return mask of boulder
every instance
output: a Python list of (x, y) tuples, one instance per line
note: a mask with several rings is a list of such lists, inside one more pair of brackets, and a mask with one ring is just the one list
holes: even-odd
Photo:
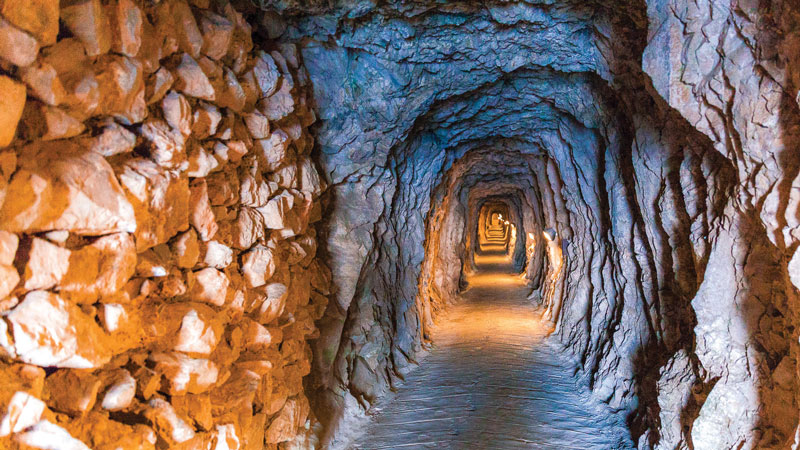
[(107, 12), (110, 19), (112, 39), (112, 49), (116, 52), (129, 57), (136, 57), (142, 45), (143, 13), (132, 0), (118, 0), (107, 6)]
[(210, 267), (213, 267), (217, 269), (223, 269), (229, 266), (233, 260), (233, 252), (231, 248), (215, 240), (212, 240), (205, 243), (205, 252), (203, 258), (203, 263)]
[(192, 110), (191, 106), (184, 96), (174, 91), (170, 91), (162, 100), (162, 110), (164, 118), (169, 125), (174, 129), (180, 131), (183, 136), (187, 137), (191, 134), (192, 128)]
[(137, 261), (136, 249), (133, 238), (127, 233), (117, 233), (101, 237), (90, 244), (79, 249), (72, 251), (69, 261), (69, 270), (63, 279), (60, 288), (60, 292), (72, 300), (83, 303), (90, 303), (100, 298), (110, 296), (121, 290), (134, 274)]
[[(118, 232), (134, 232), (137, 226), (133, 208), (127, 199), (110, 166), (101, 155), (84, 150), (74, 142), (64, 141), (56, 143), (37, 143), (23, 149), (22, 167), (14, 174), (9, 184), (7, 198), (0, 211), (0, 228), (8, 231), (30, 233), (57, 230), (64, 230), (81, 235), (100, 235)], [(36, 163), (42, 160), (50, 161), (45, 166)]]
[(270, 134), (268, 139), (263, 139), (255, 141), (255, 152), (259, 159), (260, 164), (266, 171), (274, 171), (290, 161), (290, 147), (291, 141), (289, 137), (283, 130), (277, 129)]
[(107, 53), (111, 49), (112, 35), (110, 24), (108, 18), (100, 0), (62, 0), (61, 5), (61, 20), (70, 32), (82, 42), (88, 56), (96, 56)]
[(27, 260), (25, 264), (23, 276), (24, 287), (28, 290), (45, 289), (49, 289), (59, 284), (67, 273), (70, 265), (70, 260), (71, 254), (70, 250), (55, 245), (43, 239), (34, 237), (30, 243), (30, 247), (27, 250)]
[(0, 299), (7, 297), (16, 287), (19, 283), (20, 279), (17, 269), (10, 265), (0, 264)]
[(139, 61), (125, 56), (113, 55), (104, 55), (95, 62), (94, 69), (102, 100), (97, 113), (111, 115), (123, 120), (128, 125), (141, 122), (147, 115), (145, 100), (144, 78), (143, 67)]
[(59, 30), (59, 0), (28, 0), (24, 2), (16, 0), (4, 0), (0, 2), (0, 15), (20, 29), (24, 30), (34, 36), (41, 45), (45, 46), (55, 44)]
[(67, 369), (60, 369), (48, 376), (45, 382), (45, 397), (50, 408), (75, 416), (81, 416), (93, 408), (97, 399), (98, 392), (102, 384), (102, 380), (89, 372)]
[(200, 102), (199, 106), (194, 112), (193, 118), (192, 133), (197, 139), (204, 139), (215, 134), (222, 119), (222, 115), (217, 107), (213, 105), (204, 102)]
[(41, 419), (46, 406), (41, 400), (23, 391), (16, 391), (7, 404), (2, 405), (3, 409), (3, 414), (0, 420), (0, 437), (7, 436), (12, 433), (17, 433), (38, 423)]
[(110, 119), (105, 121), (97, 134), (93, 136), (84, 138), (80, 141), (84, 147), (102, 155), (108, 157), (131, 152), (136, 145), (136, 136), (131, 132), (117, 123)]
[(208, 77), (196, 60), (188, 54), (183, 54), (179, 64), (174, 70), (174, 74), (176, 79), (175, 86), (178, 90), (189, 96), (198, 98), (209, 101), (215, 101), (215, 91)]
[(192, 229), (189, 230), (177, 236), (170, 245), (173, 254), (176, 258), (176, 263), (179, 268), (193, 268), (199, 259), (200, 251), (197, 237), (197, 233)]
[(229, 281), (228, 277), (222, 272), (213, 268), (205, 268), (193, 273), (189, 278), (189, 295), (192, 300), (208, 303), (217, 306), (223, 306), (225, 303)]
[(18, 124), (24, 109), (27, 95), (25, 86), (5, 76), (0, 75), (0, 92), (4, 93), (0, 98), (0, 147), (8, 146), (13, 140), (16, 134)]
[(146, 84), (146, 100), (147, 104), (151, 104), (160, 101), (169, 90), (175, 82), (175, 78), (171, 72), (165, 67), (160, 67), (156, 72), (150, 75)]
[(31, 96), (51, 106), (57, 106), (64, 102), (67, 94), (57, 72), (53, 66), (44, 61), (40, 61), (27, 67), (20, 69), (19, 74), (20, 78), (28, 87)]
[(20, 135), (26, 140), (42, 140), (46, 141), (71, 138), (79, 135), (85, 130), (85, 126), (80, 120), (73, 116), (63, 109), (46, 105), (37, 101), (28, 101), (25, 108), (20, 124)]
[(24, 445), (35, 448), (50, 450), (90, 450), (88, 446), (79, 440), (74, 438), (70, 433), (63, 428), (46, 420), (43, 420), (30, 427), (15, 436), (15, 440)]
[(119, 369), (105, 375), (104, 383), (106, 384), (105, 392), (102, 394), (101, 407), (106, 410), (113, 411), (119, 411), (128, 408), (132, 403), (135, 397), (136, 391), (136, 381), (126, 369)]
[(268, 119), (264, 115), (257, 111), (254, 111), (244, 116), (245, 123), (253, 139), (266, 139), (270, 138), (270, 124)]
[(195, 436), (194, 430), (182, 419), (177, 415), (173, 407), (165, 400), (158, 398), (154, 398), (148, 403), (147, 408), (144, 414), (147, 419), (160, 438), (164, 440), (168, 445), (173, 445), (190, 440)]
[(280, 412), (272, 421), (267, 429), (265, 438), (265, 442), (272, 444), (283, 442), (292, 439), (297, 431), (305, 422), (310, 409), (308, 401), (303, 395), (299, 397), (287, 400)]
[(206, 10), (200, 13), (200, 27), (202, 31), (203, 40), (202, 53), (215, 60), (219, 60), (227, 55), (232, 39), (234, 28), (233, 23), (226, 18)]
[(181, 352), (196, 357), (208, 357), (214, 350), (221, 337), (224, 329), (222, 325), (218, 320), (214, 320), (213, 314), (205, 314), (201, 317), (196, 309), (191, 309), (183, 316), (173, 350)]
[(142, 158), (136, 158), (127, 161), (117, 168), (120, 181), (134, 210), (138, 227), (135, 231), (135, 236), (137, 252), (141, 252), (156, 245), (167, 242), (170, 238), (188, 227), (189, 186), (186, 177), (172, 171), (166, 170), (153, 162)]
[(18, 359), (27, 363), (44, 367), (54, 367), (87, 369), (100, 367), (111, 358), (105, 343), (105, 335), (93, 318), (85, 313), (77, 306), (67, 302), (59, 296), (45, 291), (34, 291), (27, 294), (22, 302), (5, 316), (12, 330), (13, 342), (10, 353), (15, 353)]
[(7, 21), (0, 17), (0, 59), (7, 61), (16, 66), (24, 67), (33, 64), (37, 57), (39, 50), (39, 44), (36, 39)]
[(264, 285), (270, 279), (274, 273), (276, 268), (275, 258), (272, 250), (261, 246), (257, 246), (246, 253), (242, 255), (242, 262), (241, 269), (248, 286), (252, 288)]
[(214, 363), (206, 359), (196, 359), (177, 352), (169, 353), (153, 353), (148, 358), (148, 363), (152, 364), (153, 370), (162, 377), (162, 388), (167, 395), (180, 395), (188, 393), (198, 394), (207, 391), (216, 384), (219, 373), (218, 369)]
[(213, 238), (218, 229), (214, 214), (209, 203), (208, 190), (205, 179), (198, 179), (193, 181), (190, 188), (191, 192), (190, 201), (190, 222), (197, 231), (202, 241), (206, 242)]

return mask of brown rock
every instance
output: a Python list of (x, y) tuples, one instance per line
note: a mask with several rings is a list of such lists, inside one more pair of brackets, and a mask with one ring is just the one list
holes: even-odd
[(4, 0), (0, 2), (0, 14), (7, 20), (19, 28), (26, 31), (32, 35), (43, 45), (55, 44), (59, 28), (59, 0), (29, 0), (24, 2), (16, 0)]
[(70, 269), (64, 278), (60, 288), (61, 292), (67, 295), (73, 300), (81, 302), (92, 302), (96, 299), (111, 295), (122, 289), (134, 273), (137, 261), (136, 250), (133, 239), (129, 233), (118, 233), (101, 237), (92, 243), (72, 252), (69, 265)]
[(190, 394), (178, 396), (174, 396), (170, 398), (170, 402), (180, 416), (190, 419), (193, 423), (194, 427), (204, 430), (208, 430), (213, 429), (214, 422), (214, 418), (212, 414), (212, 406), (209, 394)]
[(169, 70), (164, 67), (160, 67), (157, 71), (150, 76), (146, 84), (146, 98), (147, 104), (152, 104), (162, 99), (175, 82), (175, 78)]
[(214, 170), (219, 167), (219, 162), (215, 156), (199, 145), (195, 145), (189, 153), (188, 158), (189, 166), (186, 174), (190, 177), (205, 177)]
[(170, 91), (162, 101), (162, 109), (165, 120), (172, 128), (181, 132), (185, 138), (191, 134), (192, 128), (192, 111), (191, 106), (184, 96), (174, 91)]
[(247, 96), (242, 85), (239, 82), (235, 74), (232, 70), (225, 68), (222, 83), (223, 81), (224, 88), (216, 93), (216, 103), (221, 107), (227, 107), (234, 111), (239, 112), (244, 109), (247, 101)]
[(143, 69), (141, 63), (134, 59), (123, 56), (113, 55), (107, 55), (98, 59), (95, 64), (96, 77), (102, 98), (98, 112), (124, 119), (129, 124), (141, 122), (147, 115), (145, 100), (144, 81)]
[(4, 147), (9, 145), (15, 137), (18, 123), (22, 115), (25, 106), (26, 98), (26, 89), (24, 85), (18, 83), (7, 77), (0, 75), (0, 92), (4, 92), (0, 99), (0, 147)]
[(182, 0), (177, 0), (170, 3), (172, 18), (177, 33), (180, 49), (195, 58), (199, 57), (203, 44), (203, 37), (197, 24), (195, 17), (186, 1)]
[(217, 306), (223, 306), (225, 303), (229, 281), (227, 276), (222, 272), (213, 268), (206, 268), (193, 273), (189, 280), (189, 296), (194, 300), (211, 304)]
[(213, 387), (217, 381), (219, 372), (215, 364), (207, 359), (195, 359), (181, 353), (174, 352), (170, 353), (155, 353), (149, 356), (148, 360), (153, 366), (153, 370), (162, 376), (162, 387), (168, 395), (180, 395), (188, 393), (198, 394), (206, 391)]
[(194, 111), (193, 124), (191, 129), (193, 134), (199, 139), (204, 139), (216, 133), (217, 128), (223, 117), (216, 106), (201, 101), (198, 108)]
[(39, 50), (39, 43), (30, 35), (0, 17), (0, 58), (1, 58), (17, 66), (23, 67), (31, 65), (36, 60)]
[(66, 0), (61, 2), (61, 20), (74, 36), (78, 38), (84, 45), (87, 55), (94, 56), (107, 53), (111, 48), (112, 33), (108, 18), (99, 0)]
[(48, 289), (57, 285), (66, 274), (69, 268), (71, 251), (53, 244), (45, 240), (34, 237), (31, 242), (28, 252), (28, 259), (26, 263), (23, 276), (24, 286), (26, 290), (44, 289)]
[(67, 95), (56, 70), (53, 66), (44, 61), (41, 61), (28, 67), (20, 69), (20, 78), (28, 87), (32, 96), (51, 106), (56, 106), (62, 103)]
[(107, 157), (130, 152), (133, 150), (136, 144), (136, 136), (125, 128), (112, 120), (108, 120), (97, 135), (85, 138), (81, 141), (85, 148), (88, 148), (95, 152)]
[(107, 11), (110, 18), (112, 37), (112, 47), (115, 52), (131, 57), (136, 57), (142, 45), (143, 13), (132, 0), (119, 0), (107, 6)]
[(200, 21), (203, 38), (203, 43), (202, 52), (209, 57), (215, 60), (221, 60), (228, 52), (232, 39), (234, 28), (234, 24), (224, 17), (213, 13), (209, 11), (202, 11)]
[[(132, 232), (137, 229), (133, 208), (126, 198), (111, 168), (101, 155), (83, 150), (74, 142), (62, 141), (57, 143), (42, 143), (27, 147), (24, 151), (26, 158), (22, 166), (11, 179), (8, 190), (8, 196), (0, 211), (0, 228), (13, 232), (37, 232), (55, 230), (65, 230), (81, 235), (99, 235), (123, 231)], [(48, 160), (49, 164), (40, 166), (36, 160)]]
[(209, 79), (195, 59), (188, 54), (184, 54), (179, 65), (175, 69), (176, 82), (175, 88), (187, 95), (209, 101), (215, 101), (215, 91)]
[(265, 438), (265, 443), (277, 443), (287, 441), (294, 437), (300, 427), (305, 423), (309, 410), (309, 405), (308, 400), (303, 396), (287, 400), (280, 412), (272, 421), (267, 430)]
[(177, 130), (173, 129), (166, 123), (160, 120), (152, 119), (144, 123), (140, 128), (140, 134), (144, 139), (150, 158), (159, 165), (167, 169), (178, 168), (186, 161), (185, 143), (184, 136)]
[(157, 436), (154, 430), (148, 426), (143, 424), (130, 425), (110, 420), (104, 413), (94, 410), (83, 417), (73, 420), (66, 425), (70, 433), (90, 446), (94, 450), (120, 450), (124, 449), (139, 450), (156, 450)]
[(102, 383), (101, 379), (85, 371), (66, 369), (61, 369), (48, 376), (45, 382), (45, 396), (51, 408), (75, 416), (80, 416), (92, 409), (97, 399), (97, 395)]
[(23, 391), (16, 391), (10, 399), (7, 404), (3, 403), (3, 414), (0, 420), (0, 437), (7, 436), (12, 433), (18, 433), (34, 425), (40, 421), (46, 406), (41, 400)]
[(179, 235), (174, 240), (170, 246), (173, 254), (177, 257), (176, 262), (177, 266), (183, 268), (192, 268), (198, 261), (200, 251), (196, 232), (192, 229), (189, 230)]
[(207, 185), (205, 179), (198, 179), (193, 182), (191, 186), (190, 208), (191, 212), (190, 217), (190, 222), (196, 229), (202, 241), (206, 242), (213, 238), (218, 229), (209, 201)]
[(69, 138), (81, 134), (85, 129), (84, 124), (79, 120), (71, 115), (66, 111), (57, 107), (53, 107), (36, 101), (29, 101), (26, 105), (20, 125), (20, 133), (23, 138), (27, 140), (35, 140), (40, 139), (46, 141)]
[(13, 337), (13, 350), (21, 361), (44, 367), (80, 368), (85, 369), (100, 367), (111, 359), (104, 342), (105, 334), (93, 319), (76, 306), (67, 302), (57, 295), (42, 291), (34, 291), (27, 294), (22, 302), (7, 315), (6, 319), (11, 326)]
[(145, 416), (160, 437), (169, 445), (173, 445), (190, 440), (195, 436), (194, 430), (181, 419), (176, 413), (173, 407), (166, 401), (162, 399), (154, 398), (148, 404), (148, 408), (145, 412)]
[(274, 273), (276, 268), (275, 259), (271, 249), (264, 247), (258, 246), (245, 253), (242, 257), (242, 272), (247, 283), (248, 287), (252, 288), (264, 285), (266, 281), (270, 279)]
[(135, 234), (137, 252), (141, 252), (156, 245), (167, 242), (174, 235), (188, 228), (190, 192), (187, 179), (173, 171), (169, 171), (146, 159), (136, 158), (128, 161), (118, 168), (119, 179), (135, 212), (137, 227)]

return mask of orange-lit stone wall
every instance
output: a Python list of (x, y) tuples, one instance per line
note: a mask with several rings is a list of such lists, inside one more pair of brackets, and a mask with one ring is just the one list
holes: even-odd
[(306, 341), (318, 335), (314, 322), (324, 311), (330, 275), (315, 259), (317, 244), (314, 224), (321, 216), (319, 197), (325, 187), (309, 156), (313, 143), (307, 129), (315, 120), (307, 98), (308, 78), (294, 46), (254, 41), (247, 20), (227, 1), (51, 0), (0, 0), (0, 363), (0, 448), (119, 449), (255, 449), (300, 446), (312, 422), (301, 379), (310, 371), (310, 351)]

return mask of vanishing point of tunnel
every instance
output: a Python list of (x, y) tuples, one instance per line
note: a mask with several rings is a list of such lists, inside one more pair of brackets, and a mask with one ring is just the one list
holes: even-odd
[(800, 1), (780, 0), (0, 0), (0, 450), (376, 450), (381, 449), (706, 450), (800, 450)]

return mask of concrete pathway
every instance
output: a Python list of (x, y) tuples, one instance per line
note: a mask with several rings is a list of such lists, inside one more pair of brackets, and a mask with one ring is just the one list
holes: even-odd
[(420, 366), (411, 373), (395, 395), (373, 411), (373, 417), (351, 448), (361, 450), (396, 449), (537, 449), (557, 450), (578, 449), (633, 449), (623, 418), (612, 415), (600, 402), (593, 399), (573, 375), (575, 366), (546, 341), (546, 330), (539, 320), (535, 309), (525, 299), (525, 289), (516, 277), (502, 274), (474, 276), (462, 301), (451, 308), (438, 325), (434, 335), (435, 347), (422, 361)]

